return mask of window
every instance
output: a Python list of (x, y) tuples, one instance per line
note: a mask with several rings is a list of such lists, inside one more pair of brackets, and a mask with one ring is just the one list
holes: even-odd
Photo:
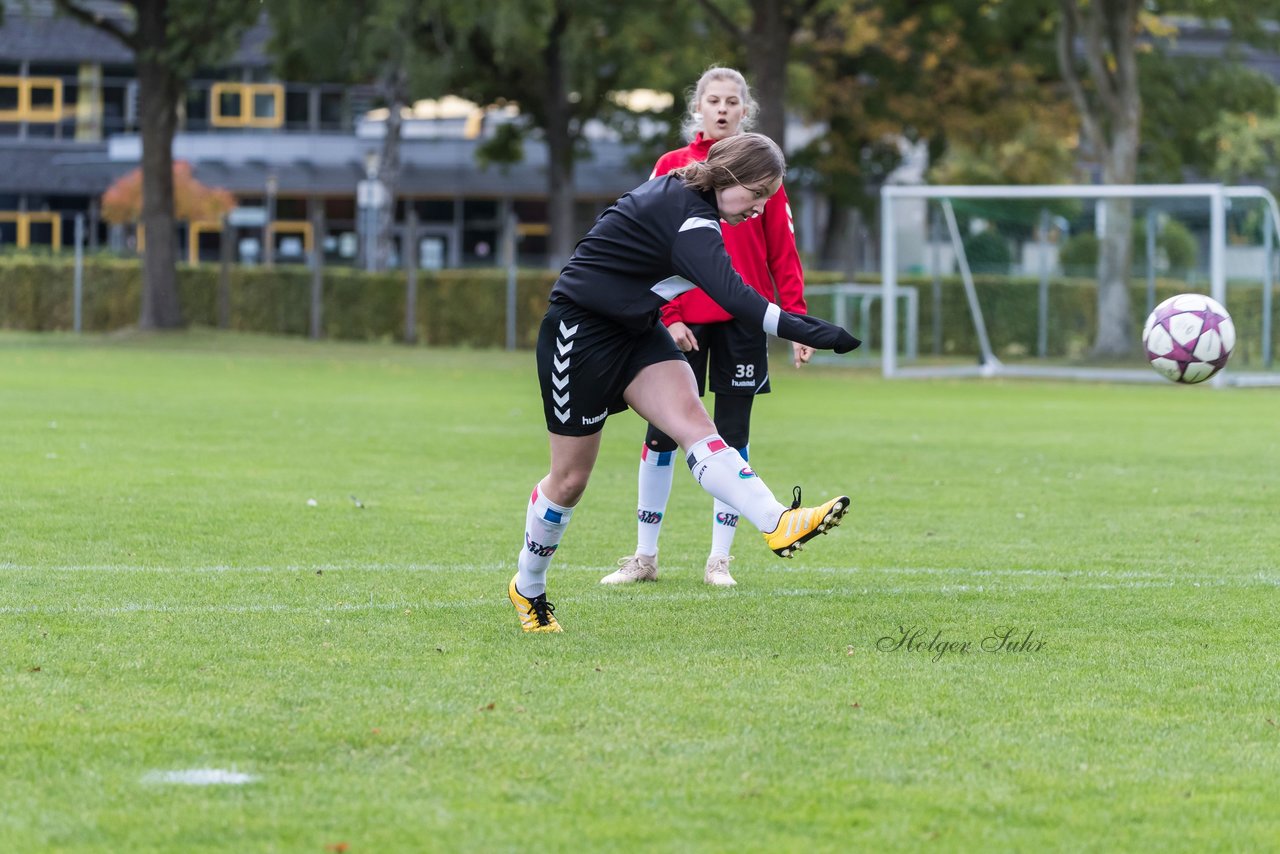
[(452, 224), (455, 217), (455, 202), (451, 199), (418, 199), (413, 202), (420, 222), (425, 223), (441, 223)]
[(30, 212), (0, 211), (0, 225), (6, 226), (0, 229), (0, 241), (11, 242), (19, 249), (25, 249), (34, 244), (48, 246), (55, 251), (61, 249), (61, 214), (54, 212)]
[(285, 126), (289, 129), (300, 130), (311, 129), (311, 96), (309, 90), (293, 88), (284, 93)]
[(296, 221), (277, 220), (267, 224), (267, 239), (272, 240), (273, 254), (277, 261), (287, 261), (305, 262), (312, 249), (314, 235), (311, 223), (307, 221)]
[(280, 84), (268, 83), (245, 84), (241, 83), (219, 82), (212, 85), (210, 93), (210, 123), (217, 127), (244, 127), (273, 128), (280, 127), (283, 122), (283, 88)]
[(60, 122), (63, 117), (63, 84), (60, 79), (48, 77), (8, 77), (0, 77), (0, 121), (21, 121), (37, 123)]
[(323, 91), (320, 97), (320, 130), (339, 130), (347, 128), (345, 96), (343, 92), (337, 91)]

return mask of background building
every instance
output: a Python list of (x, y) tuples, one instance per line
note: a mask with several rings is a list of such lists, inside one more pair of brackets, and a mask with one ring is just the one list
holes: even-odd
[[(244, 35), (238, 49), (223, 65), (199, 71), (189, 85), (173, 150), (175, 159), (189, 162), (199, 182), (231, 191), (239, 205), (230, 217), (232, 258), (240, 262), (304, 262), (313, 239), (321, 241), (327, 263), (357, 263), (363, 243), (359, 191), (381, 146), (382, 127), (367, 88), (285, 81), (275, 78), (266, 48), (271, 29), (264, 17)], [(0, 35), (0, 248), (68, 247), (75, 215), (85, 215), (89, 247), (109, 246), (125, 252), (136, 245), (131, 229), (108, 227), (100, 218), (99, 198), (112, 182), (139, 166), (138, 91), (131, 53), (108, 35), (57, 13), (48, 0), (6, 0)], [(495, 124), (512, 119), (506, 112), (453, 103), (451, 109), (419, 111), (405, 121), (396, 206), (397, 223), (405, 222), (410, 207), (416, 215), (418, 263), (426, 268), (497, 264), (507, 229), (514, 229), (521, 261), (536, 264), (546, 260), (546, 152), (542, 143), (526, 142), (523, 163), (507, 168), (478, 166), (474, 152)], [(648, 169), (627, 146), (598, 139), (575, 173), (577, 212), (584, 229), (603, 207), (647, 177)], [(179, 223), (180, 247), (190, 261), (217, 259), (223, 237), (220, 223)], [(100, 12), (119, 16), (119, 4), (103, 2)]]

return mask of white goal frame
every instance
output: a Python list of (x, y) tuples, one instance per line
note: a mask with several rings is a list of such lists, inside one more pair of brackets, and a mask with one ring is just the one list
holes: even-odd
[[(1209, 296), (1227, 307), (1225, 260), (1227, 206), (1230, 199), (1256, 199), (1268, 207), (1276, 237), (1280, 239), (1280, 209), (1274, 196), (1264, 187), (1197, 184), (1095, 185), (885, 185), (881, 191), (882, 351), (882, 375), (887, 378), (930, 377), (965, 375), (992, 376), (1031, 376), (1097, 380), (1162, 381), (1161, 377), (1150, 369), (1136, 370), (1024, 365), (1007, 367), (987, 351), (981, 365), (965, 367), (905, 367), (899, 364), (897, 300), (899, 294), (897, 258), (896, 200), (946, 201), (953, 199), (1067, 199), (1094, 200), (1112, 198), (1153, 199), (1164, 198), (1207, 199), (1209, 204)], [(1280, 375), (1261, 375), (1223, 371), (1207, 382), (1214, 385), (1280, 385)], [(962, 248), (957, 247), (957, 257), (981, 341), (985, 341), (985, 329)], [(957, 236), (952, 222), (953, 240)]]

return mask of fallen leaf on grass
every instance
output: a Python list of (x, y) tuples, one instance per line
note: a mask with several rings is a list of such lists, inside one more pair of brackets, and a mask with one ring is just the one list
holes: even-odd
[(495, 709), (495, 702), (491, 702), (486, 705), (479, 707), (477, 711), (491, 711)]
[(42, 668), (41, 666), (34, 666), (30, 667), (28, 672), (41, 672)]
[(325, 845), (325, 850), (328, 851), (337, 852), (337, 854), (343, 854), (349, 850), (349, 846), (347, 842), (344, 841)]

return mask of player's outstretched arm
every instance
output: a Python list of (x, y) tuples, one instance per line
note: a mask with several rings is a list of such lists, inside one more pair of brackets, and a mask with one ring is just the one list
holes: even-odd
[(733, 267), (720, 236), (718, 224), (700, 220), (699, 224), (681, 231), (674, 243), (672, 256), (673, 266), (683, 277), (699, 283), (706, 294), (732, 316), (760, 324), (766, 332), (791, 341), (819, 349), (845, 353), (857, 348), (861, 342), (841, 327), (818, 318), (784, 311), (778, 305), (771, 303), (744, 282)]
[(763, 322), (764, 329), (768, 332), (784, 339), (813, 347), (817, 349), (831, 350), (839, 354), (850, 352), (860, 346), (861, 341), (840, 326), (809, 315), (799, 315), (783, 311), (775, 304), (768, 304)]

